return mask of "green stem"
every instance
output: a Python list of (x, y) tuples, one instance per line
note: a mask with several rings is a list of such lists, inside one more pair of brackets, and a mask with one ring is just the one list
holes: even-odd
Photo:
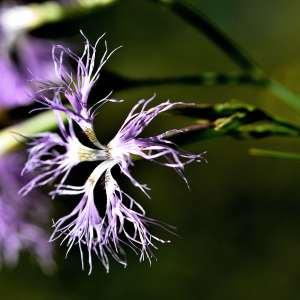
[(29, 137), (42, 132), (52, 130), (57, 128), (56, 119), (52, 111), (47, 111), (36, 115), (29, 119), (21, 122), (20, 123), (6, 128), (0, 131), (0, 155), (2, 155), (18, 149), (24, 142), (24, 137)]
[(197, 30), (203, 34), (227, 55), (234, 63), (251, 76), (267, 83), (265, 87), (269, 89), (274, 95), (291, 107), (300, 111), (300, 95), (291, 92), (288, 88), (281, 84), (268, 78), (264, 71), (252, 60), (245, 50), (233, 41), (215, 24), (196, 7), (187, 0), (149, 0), (153, 2), (159, 3), (165, 6), (187, 23), (193, 26)]
[(196, 7), (190, 3), (186, 0), (149, 0), (151, 1), (159, 3), (167, 7), (174, 13), (203, 34), (210, 40), (215, 44), (233, 61), (242, 69), (246, 71), (256, 73), (259, 75), (261, 74), (261, 70), (257, 66), (250, 58), (248, 54), (242, 49), (213, 22), (204, 14)]
[[(171, 130), (165, 133), (163, 137), (176, 140), (178, 144), (195, 143), (207, 139), (228, 136), (235, 138), (263, 138), (273, 136), (296, 137), (300, 137), (300, 128), (287, 122), (277, 119), (254, 107), (246, 104), (239, 103), (227, 102), (228, 103), (208, 104), (179, 104), (173, 108), (171, 112), (185, 117), (189, 117), (191, 121), (188, 126), (182, 128)], [(54, 129), (57, 127), (56, 119), (52, 111), (46, 111), (20, 123), (4, 129), (0, 133), (0, 155), (13, 151), (21, 147), (26, 140), (24, 136), (31, 137), (36, 134)]]
[(277, 159), (285, 159), (296, 160), (300, 160), (300, 154), (298, 153), (283, 152), (279, 151), (269, 150), (253, 148), (252, 147), (249, 151), (250, 155), (264, 157), (272, 158)]
[[(158, 85), (180, 84), (183, 85), (202, 85), (206, 86), (223, 85), (236, 85), (245, 84), (252, 85), (260, 87), (264, 87), (269, 84), (269, 81), (264, 79), (258, 78), (248, 73), (225, 73), (209, 72), (205, 72), (198, 75), (191, 75), (170, 77), (160, 78), (143, 78), (139, 79), (127, 78), (123, 78), (123, 84), (120, 85), (121, 89), (125, 89)], [(121, 78), (118, 74), (116, 77)], [(114, 89), (117, 90), (118, 86)]]
[(298, 110), (299, 112), (300, 110), (300, 95), (293, 93), (292, 91), (282, 84), (276, 81), (270, 81), (270, 84), (267, 86), (270, 91), (280, 99), (284, 100), (285, 103), (289, 105), (289, 106)]

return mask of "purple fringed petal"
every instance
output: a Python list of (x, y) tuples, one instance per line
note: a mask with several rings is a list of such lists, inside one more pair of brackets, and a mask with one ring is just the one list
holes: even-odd
[(148, 104), (154, 99), (152, 98), (146, 100), (140, 100), (132, 109), (128, 115), (120, 129), (113, 140), (118, 140), (121, 142), (126, 142), (137, 137), (150, 123), (155, 117), (161, 113), (166, 111), (177, 105), (179, 103), (172, 103), (168, 101), (162, 103), (149, 109), (146, 109)]
[[(41, 88), (37, 95), (37, 101), (43, 104), (48, 108), (56, 110), (63, 111), (76, 122), (77, 122), (84, 131), (92, 129), (92, 123), (97, 110), (99, 107), (108, 102), (115, 102), (117, 101), (109, 98), (111, 93), (89, 108), (88, 105), (88, 100), (91, 89), (99, 78), (101, 70), (110, 57), (118, 48), (110, 52), (108, 50), (106, 41), (104, 41), (105, 49), (99, 63), (96, 63), (96, 53), (97, 47), (104, 35), (99, 38), (93, 46), (89, 41), (81, 32), (85, 40), (85, 46), (82, 55), (78, 56), (71, 50), (61, 45), (54, 45), (52, 52), (52, 56), (58, 81), (62, 83), (58, 85), (45, 82), (41, 84)], [(64, 104), (53, 97), (53, 98), (44, 95), (44, 93), (61, 93), (69, 102), (71, 109)], [(77, 67), (75, 75), (70, 70), (65, 58), (66, 57), (75, 63)]]
[[(21, 195), (26, 195), (33, 189), (39, 186), (42, 186), (54, 181), (58, 177), (64, 174), (66, 178), (73, 165), (69, 163), (67, 153), (67, 143), (57, 134), (47, 133), (49, 134), (41, 134), (36, 137), (29, 145), (29, 156), (22, 173), (30, 173), (38, 170), (39, 174), (36, 176), (20, 190)], [(59, 154), (54, 148), (58, 146), (64, 147), (65, 153)]]
[(174, 143), (165, 139), (165, 133), (163, 133), (153, 137), (143, 138), (138, 137), (142, 132), (150, 123), (153, 119), (161, 113), (171, 109), (178, 104), (167, 101), (148, 109), (147, 106), (153, 99), (139, 101), (133, 108), (125, 120), (121, 128), (116, 135), (108, 145), (112, 157), (118, 161), (122, 172), (131, 180), (133, 184), (142, 190), (146, 195), (145, 187), (136, 181), (131, 175), (128, 168), (133, 165), (132, 155), (139, 156), (144, 159), (153, 161), (168, 167), (174, 168), (177, 173), (187, 182), (187, 181), (183, 174), (184, 166), (195, 161), (200, 162), (203, 158), (203, 154), (195, 154), (179, 150)]
[(92, 273), (92, 253), (94, 252), (108, 272), (109, 270), (109, 264), (108, 253), (120, 263), (126, 266), (126, 263), (122, 257), (122, 249), (114, 249), (110, 236), (107, 233), (107, 221), (105, 216), (101, 217), (95, 204), (94, 195), (94, 188), (99, 179), (106, 170), (111, 168), (116, 162), (108, 160), (100, 164), (92, 173), (84, 186), (80, 187), (70, 186), (61, 186), (61, 189), (57, 192), (61, 195), (76, 195), (83, 194), (79, 204), (75, 207), (71, 213), (61, 218), (53, 224), (54, 230), (50, 240), (53, 241), (61, 237), (63, 238), (61, 243), (67, 242), (67, 255), (75, 243), (79, 246), (81, 257), (82, 267), (84, 270), (84, 252), (81, 246), (86, 246), (88, 255), (89, 273)]
[[(61, 218), (53, 224), (54, 230), (50, 240), (53, 241), (62, 237), (62, 243), (66, 242), (68, 250), (67, 254), (74, 245), (78, 245), (81, 254), (82, 268), (84, 268), (84, 251), (81, 246), (87, 247), (89, 270), (90, 274), (92, 270), (92, 252), (96, 254), (107, 271), (109, 271), (109, 264), (108, 253), (118, 262), (126, 266), (125, 254), (122, 247), (124, 245), (129, 246), (134, 252), (138, 253), (142, 262), (146, 257), (150, 263), (153, 256), (152, 249), (156, 249), (155, 242), (165, 243), (167, 242), (151, 234), (148, 227), (150, 223), (160, 225), (157, 221), (147, 218), (143, 209), (135, 200), (121, 190), (111, 173), (111, 169), (117, 163), (112, 160), (106, 160), (97, 167), (92, 173), (84, 186), (78, 187), (65, 185), (60, 188), (59, 195), (83, 195), (80, 201), (71, 213)], [(98, 181), (105, 173), (106, 207), (104, 214), (101, 216), (95, 204), (94, 193), (94, 189)]]
[[(60, 187), (66, 180), (73, 167), (83, 161), (94, 161), (101, 160), (106, 155), (106, 151), (86, 147), (77, 139), (71, 121), (68, 122), (68, 128), (65, 127), (58, 113), (57, 117), (61, 135), (54, 133), (43, 133), (39, 134), (28, 143), (29, 147), (28, 152), (28, 159), (22, 171), (23, 174), (37, 172), (36, 176), (23, 187), (20, 191), (21, 195), (26, 195), (33, 189), (39, 186), (43, 186), (60, 178), (60, 182), (56, 189), (58, 191)], [(55, 191), (51, 194), (55, 197)]]
[(160, 225), (159, 222), (148, 218), (145, 216), (145, 212), (141, 205), (137, 203), (134, 199), (124, 192), (122, 191), (111, 173), (110, 169), (106, 170), (105, 182), (105, 186), (107, 198), (106, 210), (106, 214), (105, 216), (107, 224), (107, 235), (112, 242), (116, 249), (116, 250), (120, 248), (120, 244), (125, 244), (132, 248), (135, 252), (139, 253), (140, 261), (144, 261), (146, 257), (151, 264), (151, 259), (153, 255), (152, 249), (157, 249), (154, 243), (157, 242), (163, 243), (170, 242), (159, 238), (149, 232), (149, 223)]

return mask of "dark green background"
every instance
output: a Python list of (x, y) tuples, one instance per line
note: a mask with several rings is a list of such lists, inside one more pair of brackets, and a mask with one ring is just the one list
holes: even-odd
[[(129, 254), (129, 267), (125, 270), (113, 262), (110, 274), (106, 274), (95, 259), (94, 271), (91, 276), (81, 271), (79, 254), (75, 250), (68, 259), (64, 260), (64, 249), (56, 247), (57, 271), (53, 276), (46, 276), (25, 256), (16, 269), (3, 269), (0, 274), (0, 299), (146, 299), (226, 299), (235, 300), (270, 299), (277, 300), (298, 299), (300, 295), (300, 195), (299, 187), (300, 163), (294, 161), (274, 160), (248, 156), (249, 147), (260, 147), (290, 151), (300, 151), (300, 140), (277, 138), (258, 140), (239, 141), (228, 138), (200, 142), (189, 148), (195, 151), (208, 150), (208, 164), (194, 165), (187, 168), (187, 175), (190, 180), (190, 192), (173, 171), (142, 161), (137, 163), (134, 174), (138, 178), (152, 187), (152, 199), (148, 200), (132, 187), (127, 187), (147, 209), (148, 215), (177, 226), (179, 237), (160, 234), (173, 240), (171, 245), (161, 246), (151, 267), (146, 263), (141, 265), (133, 254)], [(46, 28), (50, 35), (63, 37), (81, 29), (92, 39), (103, 32), (108, 32), (109, 47), (124, 46), (111, 60), (107, 68), (132, 77), (158, 77), (199, 73), (207, 71), (232, 71), (237, 69), (213, 44), (164, 8), (144, 0), (123, 0), (113, 6), (98, 12), (86, 19), (69, 22), (66, 26)], [(300, 92), (300, 2), (296, 0), (224, 0), (194, 1), (193, 2), (235, 40), (274, 78), (280, 80), (295, 91)], [(113, 104), (103, 110), (97, 123), (99, 134), (108, 139), (114, 134), (127, 111), (137, 99), (150, 97), (156, 92), (157, 98), (208, 103), (235, 99), (254, 104), (271, 112), (299, 123), (300, 117), (268, 92), (252, 87), (199, 87), (178, 86), (157, 86), (121, 92), (114, 96), (127, 100), (125, 104)], [(166, 116), (154, 122), (151, 130), (156, 132), (160, 129), (178, 126), (180, 120)], [(56, 208), (64, 204), (53, 202)]]

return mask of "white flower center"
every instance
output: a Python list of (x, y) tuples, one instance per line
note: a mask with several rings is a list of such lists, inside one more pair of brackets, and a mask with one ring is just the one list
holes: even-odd
[(81, 162), (88, 161), (93, 161), (104, 160), (107, 158), (107, 154), (106, 150), (102, 150), (90, 148), (81, 144), (79, 140), (74, 138), (70, 138), (68, 141), (67, 152), (68, 157), (70, 161), (74, 164), (77, 164)]

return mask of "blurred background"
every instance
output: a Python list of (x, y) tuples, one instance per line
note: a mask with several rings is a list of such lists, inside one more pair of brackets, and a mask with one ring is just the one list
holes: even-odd
[[(79, 252), (74, 248), (68, 259), (64, 259), (65, 247), (55, 246), (56, 271), (51, 275), (45, 275), (27, 254), (22, 255), (18, 265), (13, 268), (3, 267), (0, 272), (0, 289), (1, 299), (73, 299), (200, 299), (205, 300), (296, 299), (300, 296), (300, 195), (299, 186), (300, 170), (298, 161), (278, 160), (248, 156), (248, 148), (255, 147), (300, 152), (300, 139), (272, 138), (257, 140), (235, 140), (231, 138), (219, 138), (197, 143), (186, 148), (195, 151), (208, 151), (208, 163), (190, 166), (186, 170), (190, 183), (190, 191), (173, 171), (143, 161), (137, 162), (134, 173), (137, 178), (151, 187), (151, 201), (128, 185), (128, 189), (145, 208), (150, 216), (176, 226), (178, 237), (159, 232), (173, 242), (168, 245), (162, 245), (156, 253), (157, 259), (150, 267), (147, 263), (140, 264), (137, 257), (128, 251), (128, 268), (112, 263), (111, 272), (107, 274), (96, 260), (91, 277), (81, 270)], [(209, 41), (165, 8), (145, 0), (123, 0), (77, 19), (45, 26), (32, 32), (33, 36), (68, 43), (77, 49), (81, 49), (80, 28), (92, 40), (106, 31), (110, 49), (123, 45), (107, 64), (106, 69), (134, 78), (155, 77), (195, 74), (209, 71), (226, 72), (238, 69)], [(269, 75), (285, 84), (294, 91), (300, 93), (300, 54), (299, 22), (300, 2), (296, 0), (252, 0), (217, 0), (201, 1), (191, 1), (231, 37), (241, 45)], [(300, 123), (300, 115), (290, 109), (269, 93), (250, 86), (204, 87), (176, 85), (168, 85), (133, 89), (117, 92), (114, 97), (126, 100), (123, 104), (113, 104), (106, 106), (95, 126), (105, 141), (113, 136), (130, 107), (140, 98), (150, 98), (155, 92), (158, 100), (194, 101), (200, 103), (216, 103), (233, 99), (252, 104), (296, 123)], [(169, 116), (164, 116), (154, 122), (150, 130), (154, 132), (178, 126), (177, 118)], [(51, 217), (60, 216), (65, 208), (62, 200), (57, 200), (51, 204), (55, 211)]]

